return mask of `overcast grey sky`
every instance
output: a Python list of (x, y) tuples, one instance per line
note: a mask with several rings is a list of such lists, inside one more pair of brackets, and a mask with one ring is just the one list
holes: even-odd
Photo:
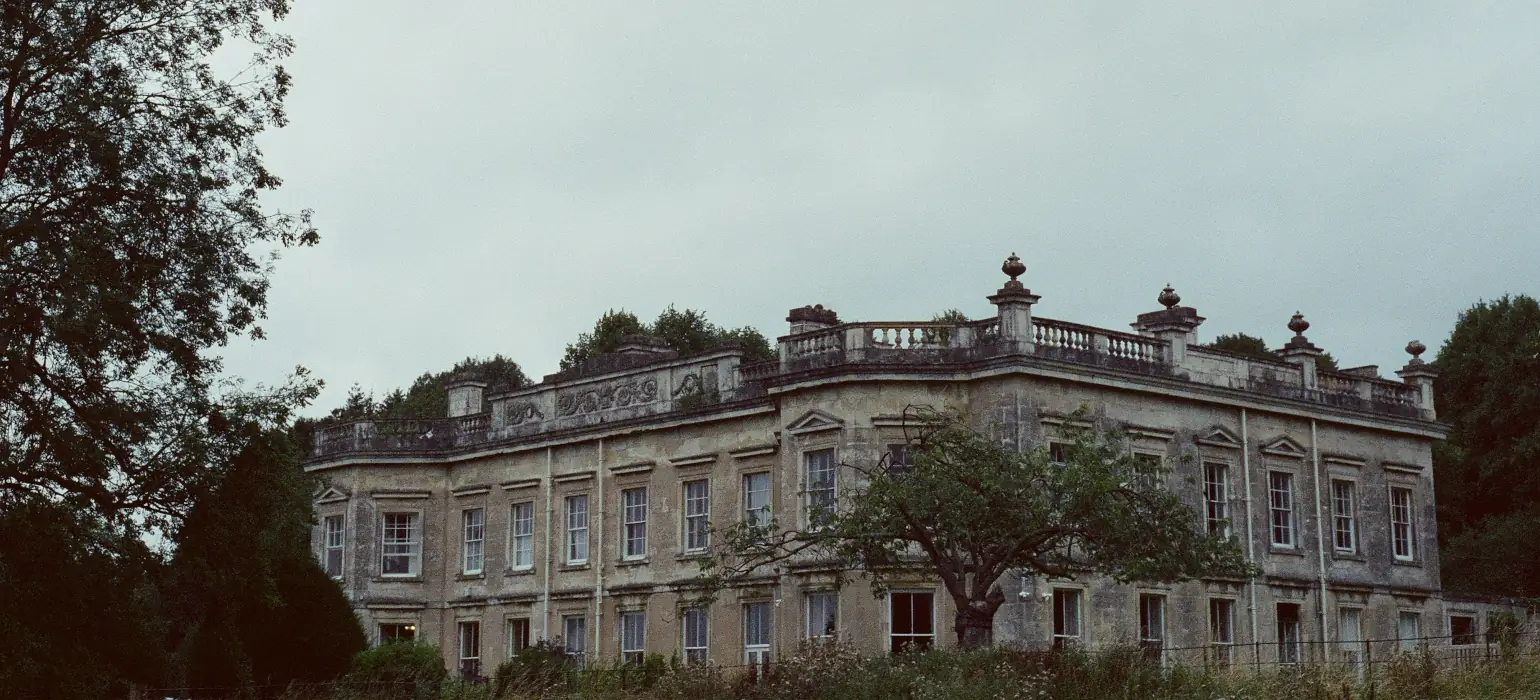
[(262, 138), (271, 167), (287, 181), (274, 205), (314, 208), (323, 244), (286, 253), (275, 267), (266, 341), (236, 340), (225, 352), (230, 373), (270, 383), (301, 363), (329, 383), (313, 414), (337, 405), (353, 382), (380, 393), (471, 355), (508, 354), (534, 378), (554, 370), (565, 346), (607, 309), (625, 307), (648, 321), (669, 303), (702, 309), (719, 325), (755, 325), (771, 338), (784, 333), (788, 308), (822, 302), (846, 320), (921, 320), (951, 306), (983, 318), (1004, 256), (1018, 252), (1041, 315), (1123, 330), (1168, 281), (1207, 319), (1199, 339), (1242, 330), (1280, 346), (1296, 308), (1314, 324), (1307, 335), (1344, 364), (1399, 368), (1412, 337), (1438, 348), (1463, 307), (1507, 293), (1540, 294), (1540, 3), (1421, 2), (1005, 3), (470, 2), (300, 0), (282, 27), (296, 39), (288, 126)]

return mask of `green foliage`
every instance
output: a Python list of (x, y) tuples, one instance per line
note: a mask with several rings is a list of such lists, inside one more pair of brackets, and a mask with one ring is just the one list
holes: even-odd
[[(489, 358), (468, 357), (454, 364), (451, 369), (435, 373), (425, 373), (416, 379), (406, 391), (396, 389), (377, 400), (356, 384), (351, 387), (342, 407), (333, 409), (325, 421), (348, 420), (364, 418), (399, 419), (441, 419), (447, 416), (448, 408), (446, 382), (462, 374), (488, 383), (483, 399), (482, 411), (490, 410), (489, 396), (497, 392), (515, 389), (528, 385), (530, 381), (516, 362), (499, 354)], [(308, 435), (313, 426), (307, 425), (303, 427)]]
[(1445, 585), (1451, 588), (1520, 596), (1540, 596), (1540, 491), (1540, 394), (1540, 302), (1523, 295), (1478, 303), (1460, 314), (1451, 336), (1439, 350), (1435, 364), (1440, 376), (1434, 381), (1440, 419), (1453, 425), (1447, 442), (1434, 449), (1434, 469), (1439, 488), (1439, 526), (1443, 548)]
[(943, 323), (965, 323), (971, 321), (963, 311), (955, 308), (951, 308), (938, 313), (933, 316), (932, 322)]
[(196, 505), (181, 532), (167, 587), (173, 624), (173, 643), (177, 650), (177, 676), (182, 686), (223, 688), (319, 681), (334, 678), (345, 671), (353, 653), (366, 645), (363, 633), (339, 587), (320, 570), (308, 548), (314, 481), (301, 470), (294, 448), (282, 431), (262, 429), (249, 425), (246, 448), (238, 455), (220, 487)]
[(562, 686), (573, 669), (563, 646), (546, 640), (538, 640), (535, 644), (526, 647), (498, 666), (493, 676), (493, 697), (504, 697), (510, 694), (527, 695), (539, 695)]
[(28, 497), (15, 500), (0, 496), (0, 623), (0, 698), (42, 697), (83, 700), (124, 695), (127, 682), (153, 683), (159, 680), (165, 663), (159, 604), (154, 588), (155, 560), (135, 533), (112, 529), (95, 516), (46, 500)]
[[(1238, 355), (1265, 360), (1282, 361), (1283, 357), (1268, 348), (1264, 339), (1243, 333), (1218, 335), (1208, 347)], [(1316, 358), (1316, 369), (1327, 371), (1339, 371), (1338, 361), (1329, 352), (1324, 352)]]
[(684, 354), (698, 353), (718, 347), (727, 342), (735, 342), (743, 345), (751, 361), (769, 359), (776, 356), (768, 340), (757, 330), (747, 326), (735, 329), (721, 328), (710, 322), (704, 312), (691, 309), (680, 311), (670, 304), (651, 324), (644, 324), (633, 314), (625, 310), (605, 312), (596, 322), (591, 332), (581, 334), (576, 342), (568, 345), (560, 364), (561, 370), (568, 370), (578, 366), (591, 357), (616, 350), (623, 336), (637, 334), (655, 336), (669, 348)]
[(894, 575), (902, 579), (918, 568), (938, 577), (959, 611), (954, 628), (961, 646), (986, 644), (994, 615), (1004, 600), (997, 581), (1010, 570), (1025, 570), (1060, 577), (1095, 572), (1123, 581), (1175, 581), (1213, 575), (1247, 576), (1253, 573), (1233, 539), (1205, 534), (1195, 511), (1158, 483), (1165, 473), (1137, 462), (1120, 436), (1088, 430), (1073, 430), (1062, 466), (1053, 462), (1046, 447), (1019, 453), (980, 433), (958, 412), (911, 408), (905, 412), (911, 468), (897, 471), (887, 458), (875, 464), (841, 464), (857, 483), (834, 509), (815, 507), (808, 519), (822, 526), (811, 530), (780, 530), (777, 522), (758, 528), (741, 523), (727, 529), (717, 552), (702, 564), (701, 583), (712, 592), (786, 559), (807, 553), (868, 576), (880, 594)]
[(396, 640), (356, 653), (343, 683), (354, 696), (375, 700), (426, 700), (439, 697), (440, 690), (448, 676), (438, 647), (424, 642), (409, 640)]

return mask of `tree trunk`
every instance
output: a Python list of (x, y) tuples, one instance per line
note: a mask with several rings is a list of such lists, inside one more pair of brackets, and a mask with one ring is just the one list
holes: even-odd
[(1004, 596), (999, 586), (991, 586), (987, 594), (980, 599), (976, 597), (958, 600), (954, 598), (957, 608), (954, 625), (959, 647), (965, 649), (972, 649), (988, 647), (992, 644), (992, 622), (997, 611), (1004, 601)]

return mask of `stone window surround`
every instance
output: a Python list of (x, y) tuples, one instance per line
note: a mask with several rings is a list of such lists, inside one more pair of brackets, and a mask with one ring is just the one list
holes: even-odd
[[(538, 523), (537, 497), (532, 496), (527, 498), (509, 501), (507, 511), (509, 515), (508, 524), (508, 535), (505, 549), (506, 553), (507, 571), (522, 573), (533, 571), (535, 567)], [(530, 564), (522, 566), (517, 565), (515, 548), (516, 540), (514, 529), (516, 525), (515, 508), (528, 505), (530, 512), (529, 552)]]
[[(422, 581), (426, 551), (426, 526), (425, 509), (421, 507), (408, 508), (396, 507), (382, 508), (378, 511), (378, 529), (377, 545), (373, 548), (377, 555), (376, 561), (375, 574), (380, 580), (391, 581)], [(385, 522), (388, 516), (400, 514), (413, 515), (416, 520), (416, 569), (408, 573), (390, 574), (384, 573)]]
[[(1264, 477), (1261, 484), (1265, 497), (1263, 501), (1267, 516), (1266, 523), (1267, 530), (1266, 540), (1269, 552), (1285, 554), (1303, 554), (1299, 501), (1301, 469), (1291, 464), (1281, 464), (1275, 461), (1266, 461), (1263, 465)], [(1289, 501), (1288, 505), (1290, 536), (1290, 544), (1279, 544), (1275, 538), (1273, 516), (1273, 481), (1272, 477), (1273, 473), (1289, 474)]]
[[(796, 452), (798, 461), (797, 466), (800, 508), (799, 519), (801, 526), (805, 529), (815, 529), (811, 519), (811, 502), (812, 494), (811, 485), (808, 480), (808, 456), (813, 453), (829, 450), (832, 471), (832, 487), (834, 508), (838, 507), (840, 492), (841, 471), (840, 466), (840, 450), (837, 440), (826, 438), (806, 441)], [(772, 474), (772, 495), (774, 486), (774, 478)]]

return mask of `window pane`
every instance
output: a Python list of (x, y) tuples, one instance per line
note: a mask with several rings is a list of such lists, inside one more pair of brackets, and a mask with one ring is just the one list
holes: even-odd
[(513, 504), (511, 511), (511, 529), (512, 539), (511, 564), (513, 568), (532, 568), (533, 530), (534, 526), (533, 503)]
[(1204, 490), (1207, 531), (1212, 534), (1228, 534), (1228, 513), (1227, 465), (1222, 463), (1209, 462), (1204, 464)]
[(484, 562), (484, 541), (485, 537), (484, 522), (484, 510), (480, 508), (464, 510), (462, 514), (463, 532), (463, 569), (465, 573), (476, 573), (482, 570)]
[(509, 657), (530, 646), (530, 620), (526, 618), (516, 618), (507, 620), (507, 642), (506, 647)]
[(1396, 559), (1409, 560), (1414, 559), (1414, 538), (1412, 492), (1405, 488), (1392, 488), (1390, 492), (1391, 496), (1391, 522), (1393, 554)]
[(709, 482), (705, 480), (685, 482), (685, 551), (700, 551), (709, 547)]
[(1353, 482), (1341, 480), (1332, 480), (1333, 541), (1336, 551), (1351, 553), (1356, 551), (1356, 533), (1355, 488)]
[(646, 554), (648, 492), (646, 488), (622, 490), (624, 535), (624, 556), (628, 558), (640, 558)]
[(1276, 546), (1293, 548), (1294, 543), (1292, 482), (1292, 474), (1284, 472), (1269, 472), (1269, 498), (1271, 518), (1271, 542)]
[(588, 558), (588, 500), (587, 495), (576, 495), (567, 497), (566, 502), (568, 538), (568, 561), (574, 563), (586, 562)]
[(417, 513), (387, 513), (384, 517), (382, 544), (382, 575), (412, 575), (417, 573), (420, 553), (420, 531)]
[(761, 527), (768, 526), (770, 519), (770, 474), (767, 472), (744, 475), (745, 521), (755, 527)]
[(836, 593), (828, 592), (807, 594), (807, 636), (815, 638), (833, 636), (837, 627), (838, 601)]

